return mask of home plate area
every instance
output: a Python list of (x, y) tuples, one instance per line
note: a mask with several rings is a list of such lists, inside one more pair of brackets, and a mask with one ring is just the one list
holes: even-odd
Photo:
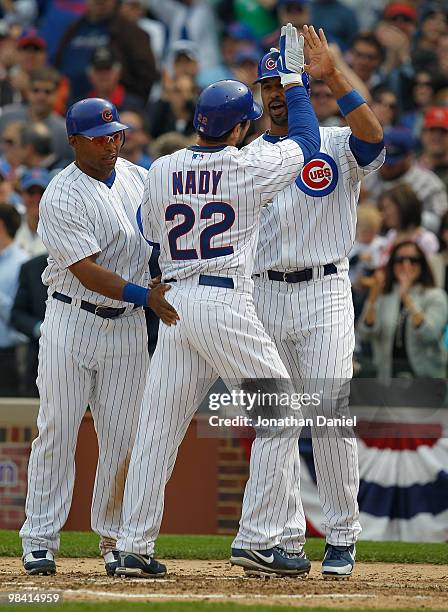
[(169, 572), (164, 579), (145, 580), (128, 578), (107, 578), (101, 560), (88, 558), (83, 559), (61, 558), (57, 560), (58, 572), (55, 576), (43, 577), (29, 577), (24, 574), (20, 559), (2, 558), (0, 566), (0, 591), (57, 591), (62, 593), (65, 601), (75, 600), (106, 601), (120, 600), (137, 601), (233, 601), (242, 603), (285, 604), (292, 606), (322, 606), (338, 608), (346, 608), (352, 606), (363, 609), (389, 608), (404, 609), (427, 608), (445, 610), (448, 597), (448, 566), (415, 564), (409, 565), (378, 563), (358, 563), (351, 579), (342, 581), (324, 580), (320, 574), (320, 564), (315, 562), (307, 579), (293, 578), (246, 578), (242, 570), (223, 561), (172, 560), (166, 561)]

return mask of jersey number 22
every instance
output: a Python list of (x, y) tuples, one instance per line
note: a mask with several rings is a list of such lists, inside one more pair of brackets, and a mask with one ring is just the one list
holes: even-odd
[[(219, 213), (223, 216), (222, 220), (203, 229), (200, 235), (200, 259), (209, 259), (233, 254), (234, 250), (232, 246), (211, 247), (211, 242), (212, 238), (225, 232), (232, 226), (235, 220), (235, 213), (232, 207), (228, 204), (224, 202), (207, 202), (200, 211), (200, 219), (211, 219), (215, 213)], [(165, 214), (165, 221), (172, 221), (180, 215), (184, 218), (182, 222), (171, 229), (168, 234), (169, 245), (171, 256), (173, 260), (188, 260), (199, 259), (196, 248), (186, 249), (179, 249), (177, 243), (178, 239), (190, 232), (193, 228), (196, 220), (195, 213), (191, 207), (183, 203), (168, 205)]]

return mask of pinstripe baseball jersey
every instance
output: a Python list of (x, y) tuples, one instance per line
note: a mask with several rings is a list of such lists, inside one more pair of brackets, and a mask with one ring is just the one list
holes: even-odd
[(209, 148), (193, 146), (157, 160), (149, 170), (141, 211), (142, 231), (147, 239), (160, 244), (161, 250), (159, 264), (164, 278), (184, 279), (198, 273), (209, 273), (251, 277), (258, 232), (258, 221), (261, 207), (294, 180), (303, 165), (303, 154), (300, 147), (292, 140), (286, 139), (281, 142), (265, 147), (246, 147), (240, 150), (232, 146)]
[(85, 288), (67, 267), (98, 252), (97, 263), (119, 275), (127, 281), (146, 286), (149, 280), (149, 261), (151, 249), (139, 233), (136, 216), (147, 171), (119, 157), (116, 164), (116, 175), (111, 189), (104, 183), (85, 174), (73, 163), (56, 175), (49, 184), (41, 200), (38, 232), (49, 252), (48, 265), (43, 275), (43, 283), (49, 286), (49, 295), (56, 291), (72, 297), (112, 307), (123, 307), (125, 303), (102, 296)]
[[(356, 207), (363, 177), (378, 169), (384, 161), (384, 151), (372, 162), (363, 168), (359, 166), (349, 146), (350, 127), (320, 127), (321, 147), (319, 152), (305, 165), (293, 184), (289, 185), (261, 210), (259, 240), (254, 272), (262, 272), (269, 269), (284, 271), (319, 266), (344, 259), (351, 249), (355, 238), (356, 220)], [(248, 146), (255, 152), (270, 148), (277, 139), (265, 134)]]

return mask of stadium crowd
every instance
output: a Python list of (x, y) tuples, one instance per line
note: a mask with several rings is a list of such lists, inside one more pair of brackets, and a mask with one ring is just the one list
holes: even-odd
[[(154, 159), (190, 144), (195, 138), (192, 121), (197, 96), (206, 85), (218, 79), (233, 78), (247, 83), (259, 100), (258, 86), (254, 85), (259, 58), (277, 42), (280, 25), (290, 22), (299, 28), (306, 22), (324, 28), (339, 63), (356, 89), (368, 100), (384, 128), (387, 156), (381, 171), (368, 177), (361, 188), (356, 242), (349, 256), (357, 330), (356, 372), (360, 375), (445, 377), (447, 365), (446, 334), (448, 319), (448, 1), (322, 0), (0, 0), (0, 396), (37, 395), (36, 378), (39, 333), (45, 310), (46, 290), (39, 279), (46, 264), (46, 251), (36, 232), (39, 215), (39, 201), (52, 176), (74, 159), (67, 141), (64, 116), (69, 104), (84, 97), (107, 97), (118, 107), (123, 122), (130, 126), (120, 155), (148, 169)], [(345, 125), (335, 100), (325, 82), (311, 82), (311, 99), (321, 126)], [(267, 128), (265, 117), (254, 123), (247, 136), (248, 143)], [(150, 347), (154, 346), (158, 322), (148, 313)]]

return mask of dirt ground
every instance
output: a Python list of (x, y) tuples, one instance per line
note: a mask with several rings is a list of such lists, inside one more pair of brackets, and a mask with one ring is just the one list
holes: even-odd
[(377, 563), (358, 563), (351, 579), (342, 581), (324, 580), (320, 575), (320, 564), (315, 561), (308, 579), (276, 578), (265, 579), (245, 578), (242, 570), (222, 561), (166, 561), (169, 573), (165, 579), (149, 580), (107, 578), (101, 559), (59, 559), (57, 563), (58, 573), (52, 577), (26, 577), (19, 559), (3, 558), (0, 562), (0, 591), (23, 592), (27, 590), (63, 591), (64, 600), (92, 600), (101, 601), (122, 599), (136, 601), (198, 600), (211, 601), (236, 601), (242, 603), (278, 603), (293, 606), (330, 606), (335, 608), (355, 606), (364, 609), (387, 608), (448, 610), (448, 565), (404, 565)]

